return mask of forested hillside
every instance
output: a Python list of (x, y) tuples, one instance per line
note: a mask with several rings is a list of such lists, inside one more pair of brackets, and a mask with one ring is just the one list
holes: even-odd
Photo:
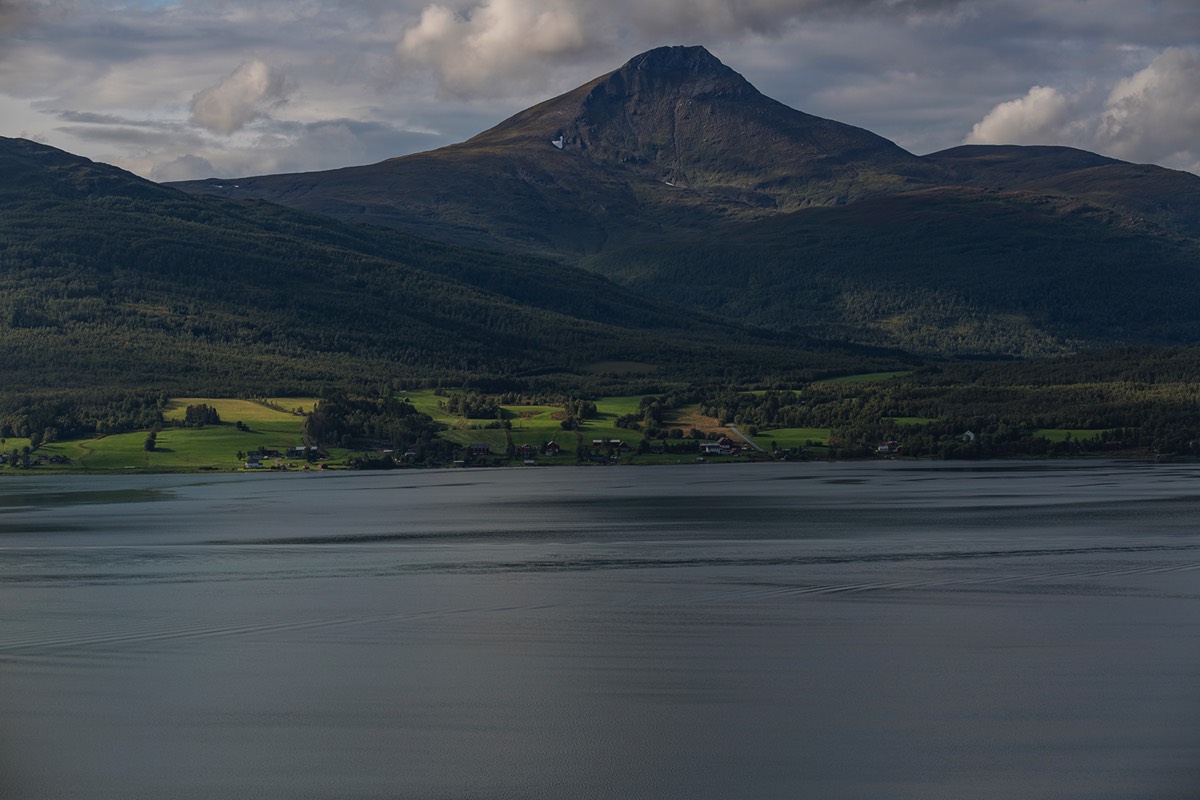
[(0, 184), (0, 342), (4, 355), (3, 389), (37, 390), (93, 386), (166, 388), (175, 391), (274, 394), (315, 391), (327, 386), (364, 386), (543, 373), (586, 373), (594, 363), (631, 362), (674, 376), (789, 374), (808, 375), (864, 364), (896, 363), (897, 356), (749, 330), (622, 289), (603, 278), (544, 260), (470, 250), (424, 241), (392, 231), (357, 227), (263, 203), (193, 197), (28, 141), (5, 140), (0, 148), (0, 170), (13, 179)]
[(682, 236), (590, 257), (583, 264), (637, 291), (654, 294), (671, 292), (676, 300), (761, 325), (948, 356), (1042, 356), (1122, 344), (1171, 345), (1200, 342), (1200, 309), (1193, 301), (1200, 289), (1200, 241), (1161, 231), (1155, 224), (1105, 208), (1058, 196), (953, 187), (874, 198), (838, 208), (808, 209), (752, 223), (729, 225), (702, 236)]

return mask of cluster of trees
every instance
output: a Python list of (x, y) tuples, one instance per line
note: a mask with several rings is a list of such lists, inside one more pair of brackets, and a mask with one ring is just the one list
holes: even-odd
[[(216, 409), (204, 403), (188, 405), (185, 410), (184, 425), (187, 427), (202, 427), (208, 424), (220, 424), (221, 420)], [(239, 428), (244, 427), (239, 421)]]
[[(700, 402), (704, 398), (721, 389), (705, 390), (694, 389), (687, 391), (681, 390), (644, 396), (639, 403), (638, 411), (618, 416), (614, 423), (616, 427), (639, 431), (647, 438), (653, 439), (682, 438), (686, 435), (681, 428), (667, 425), (667, 415), (685, 406)], [(705, 434), (693, 428), (688, 434), (692, 438), (703, 438)]]
[(500, 405), (496, 398), (487, 396), (474, 391), (450, 395), (445, 402), (445, 407), (448, 413), (470, 419), (498, 419), (501, 410)]
[(563, 402), (564, 414), (560, 424), (563, 430), (578, 430), (584, 420), (595, 416), (597, 412), (596, 404), (591, 400), (572, 398)]
[(33, 447), (62, 438), (106, 434), (149, 429), (162, 424), (167, 395), (157, 391), (124, 391), (112, 389), (79, 389), (36, 393), (0, 393), (0, 438), (29, 438)]
[[(449, 463), (453, 456), (456, 445), (438, 436), (440, 428), (428, 415), (419, 412), (411, 405), (391, 395), (379, 396), (353, 396), (342, 393), (335, 393), (321, 400), (306, 418), (303, 431), (306, 444), (320, 446), (353, 447), (357, 446), (386, 448), (401, 454), (413, 452), (413, 463)], [(366, 468), (384, 465), (381, 457), (360, 457), (355, 465)], [(389, 455), (386, 459), (394, 465), (394, 458)]]

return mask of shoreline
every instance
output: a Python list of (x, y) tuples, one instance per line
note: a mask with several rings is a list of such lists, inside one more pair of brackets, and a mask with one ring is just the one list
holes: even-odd
[(1024, 461), (1043, 463), (1094, 462), (1105, 461), (1141, 464), (1198, 463), (1200, 457), (1162, 456), (1142, 452), (1122, 455), (1091, 453), (1052, 456), (1048, 455), (1018, 455), (971, 459), (961, 458), (949, 459), (920, 457), (775, 459), (682, 460), (671, 462), (557, 463), (444, 466), (404, 466), (376, 469), (358, 469), (342, 466), (319, 469), (256, 469), (211, 467), (155, 469), (138, 467), (125, 467), (118, 469), (91, 469), (86, 467), (70, 469), (35, 467), (0, 470), (0, 479), (29, 477), (88, 476), (219, 475), (266, 475), (369, 474), (473, 472), (500, 470), (511, 471), (554, 469), (582, 469), (629, 468), (738, 466), (769, 464), (856, 464), (885, 463), (910, 464), (956, 464), (973, 465)]

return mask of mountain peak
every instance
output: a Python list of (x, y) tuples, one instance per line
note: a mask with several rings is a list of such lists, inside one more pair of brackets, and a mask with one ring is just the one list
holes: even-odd
[(701, 46), (667, 46), (640, 53), (618, 68), (517, 114), (465, 142), (371, 166), (338, 170), (314, 178), (293, 176), (242, 180), (235, 196), (264, 197), (346, 218), (390, 224), (418, 233), (452, 224), (455, 237), (483, 235), (487, 247), (496, 240), (546, 243), (548, 252), (563, 246), (574, 253), (599, 250), (614, 232), (657, 231), (663, 226), (707, 227), (715, 220), (756, 217), (816, 205), (841, 205), (868, 197), (936, 183), (943, 170), (866, 130), (800, 112), (762, 94), (748, 81)]
[[(467, 148), (517, 148), (527, 153), (548, 153), (551, 145), (563, 153), (675, 188), (717, 188), (726, 196), (731, 191), (753, 205), (784, 206), (842, 203), (880, 190), (871, 175), (879, 172), (890, 186), (929, 171), (921, 160), (868, 131), (805, 114), (762, 95), (749, 81), (700, 46), (665, 46), (641, 53), (616, 70), (518, 114), (466, 143)], [(867, 177), (860, 187), (851, 186), (854, 176)]]
[(697, 75), (714, 75), (731, 76), (737, 74), (718, 59), (702, 46), (663, 46), (640, 54), (629, 60), (618, 72), (643, 71), (686, 73)]
[[(716, 95), (746, 98), (762, 97), (751, 84), (701, 46), (663, 46), (637, 55), (622, 66), (571, 91), (521, 112), (493, 128), (474, 137), (468, 144), (491, 146), (530, 141), (540, 144), (561, 137), (565, 149), (588, 153), (593, 158), (630, 146), (639, 149), (633, 141), (652, 133), (645, 126), (661, 129), (682, 103)], [(618, 161), (629, 162), (631, 153), (623, 152), (614, 156)], [(620, 142), (610, 141), (615, 133)]]
[(696, 97), (714, 93), (750, 96), (759, 96), (757, 90), (741, 75), (723, 63), (702, 46), (664, 46), (646, 52), (634, 57), (619, 69), (600, 79), (593, 93), (602, 92), (609, 96), (621, 96), (637, 101), (652, 95), (664, 95), (677, 99)]

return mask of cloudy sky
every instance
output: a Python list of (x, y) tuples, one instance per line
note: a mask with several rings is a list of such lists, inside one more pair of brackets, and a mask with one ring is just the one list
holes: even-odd
[(1038, 143), (1072, 145), (1125, 159), (1200, 172), (1200, 0), (497, 0), (140, 0), (0, 0), (0, 135), (34, 139), (159, 180), (303, 171), (366, 163), (463, 140), (515, 112), (619, 66), (640, 51), (666, 44), (702, 44), (768, 95), (801, 110), (868, 128), (919, 154), (965, 143)]

